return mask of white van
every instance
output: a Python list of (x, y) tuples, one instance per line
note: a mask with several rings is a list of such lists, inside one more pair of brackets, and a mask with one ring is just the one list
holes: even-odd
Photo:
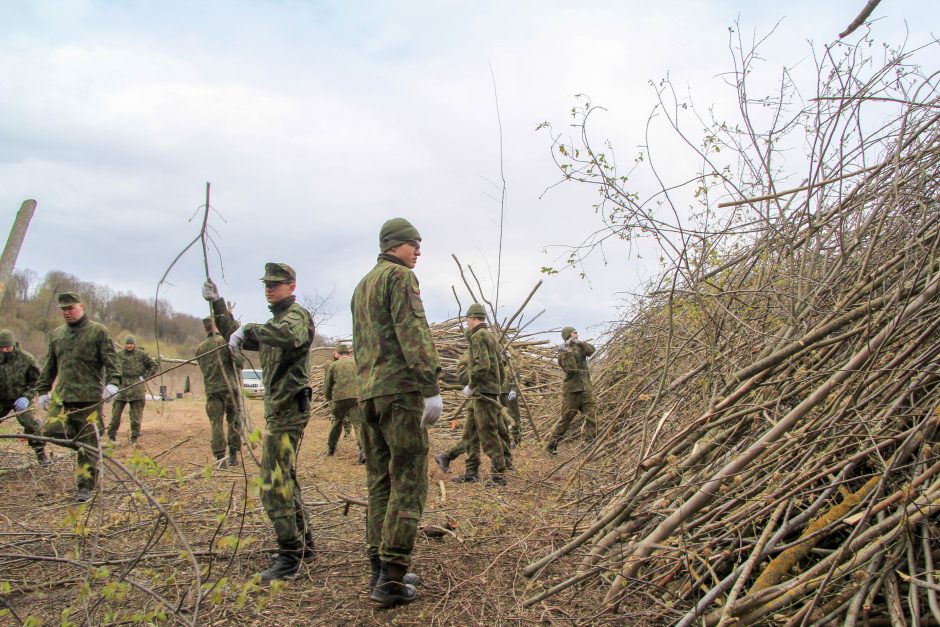
[(250, 398), (264, 398), (265, 390), (262, 378), (262, 371), (253, 369), (244, 369), (241, 371), (242, 385), (246, 395)]

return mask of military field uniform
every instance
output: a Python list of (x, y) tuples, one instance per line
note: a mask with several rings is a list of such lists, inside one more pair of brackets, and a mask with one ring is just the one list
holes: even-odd
[[(273, 525), (280, 551), (300, 553), (303, 549), (309, 525), (296, 475), (296, 459), (303, 432), (309, 420), (309, 351), (314, 338), (314, 324), (308, 311), (297, 303), (293, 295), (268, 307), (274, 316), (264, 324), (248, 324), (244, 325), (242, 350), (259, 350), (265, 392), (264, 405), (266, 425), (261, 460), (262, 504)], [(264, 281), (291, 282), (296, 275), (288, 265), (268, 263), (265, 267)], [(220, 329), (237, 326), (222, 298), (212, 301), (213, 311)]]
[(420, 424), (425, 399), (439, 395), (440, 360), (430, 334), (417, 279), (412, 271), (393, 255), (382, 252), (374, 268), (357, 284), (352, 300), (354, 354), (359, 373), (363, 447), (365, 451), (368, 483), (368, 500), (366, 534), (370, 557), (379, 556), (382, 562), (405, 566), (410, 564), (419, 521), (423, 513), (428, 487), (427, 471), (428, 433)]
[[(503, 383), (500, 398), (500, 402), (507, 410), (509, 415), (512, 420), (512, 426), (506, 425), (507, 429), (511, 430), (512, 444), (517, 447), (521, 440), (521, 416), (519, 406), (518, 394), (508, 362), (508, 355), (505, 355), (503, 361), (504, 366)], [(517, 391), (517, 393), (510, 398), (512, 391)]]
[[(142, 349), (135, 346), (134, 350), (124, 350), (119, 352), (117, 361), (122, 381), (122, 389), (116, 396), (112, 409), (112, 416), (108, 429), (108, 436), (112, 441), (116, 438), (125, 406), (130, 405), (130, 419), (131, 443), (136, 442), (140, 434), (141, 424), (143, 412), (146, 401), (146, 387), (144, 380), (155, 374), (158, 369), (158, 363)], [(133, 337), (129, 335), (124, 344), (132, 343), (136, 345), (136, 341), (132, 342)]]
[[(502, 364), (497, 347), (496, 339), (489, 330), (488, 325), (484, 322), (471, 331), (469, 353), (469, 385), (474, 394), (471, 400), (473, 407), (473, 416), (482, 449), (491, 460), (491, 472), (493, 481), (500, 481), (507, 467), (506, 456), (509, 447), (508, 436), (501, 414), (500, 396)], [(502, 432), (506, 432), (506, 437), (504, 441)]]
[[(79, 321), (62, 325), (51, 333), (45, 363), (36, 388), (37, 395), (52, 393), (63, 407), (65, 414), (64, 426), (67, 437), (83, 445), (77, 452), (77, 485), (79, 489), (93, 490), (97, 484), (97, 452), (99, 435), (95, 424), (102, 402), (102, 393), (106, 383), (119, 387), (121, 382), (114, 345), (110, 334), (106, 327), (89, 319), (86, 313)], [(68, 303), (60, 293), (59, 304)], [(75, 294), (71, 300), (78, 304), (78, 298)]]
[[(35, 394), (36, 387), (41, 371), (35, 358), (27, 352), (17, 347), (10, 353), (0, 352), (0, 419), (15, 411), (16, 418), (27, 435), (41, 435), (40, 423), (36, 420), (31, 405), (25, 410), (16, 412), (15, 402), (22, 397), (31, 402)], [(29, 445), (34, 451), (41, 462), (45, 462), (45, 447), (41, 442), (29, 441)], [(0, 346), (16, 346), (11, 332), (6, 332), (9, 336), (8, 341), (2, 332), (0, 334)]]
[(563, 385), (563, 403), (562, 414), (550, 437), (547, 449), (552, 453), (569, 428), (574, 417), (580, 412), (584, 420), (583, 435), (585, 441), (589, 443), (595, 438), (597, 429), (595, 404), (592, 385), (586, 358), (595, 353), (595, 346), (586, 342), (568, 342), (566, 337), (566, 343), (559, 349), (558, 363), (565, 373)]
[[(225, 459), (227, 443), (229, 455), (237, 464), (237, 455), (241, 446), (239, 399), (241, 388), (238, 378), (238, 366), (227, 346), (227, 339), (234, 329), (226, 327), (225, 323), (231, 320), (230, 316), (227, 320), (218, 320), (215, 327), (226, 329), (227, 336), (217, 332), (207, 332), (207, 338), (197, 346), (195, 353), (203, 378), (206, 397), (206, 411), (210, 424), (211, 437), (210, 448), (216, 460)], [(227, 423), (228, 435), (226, 439), (223, 417)], [(204, 323), (211, 320), (205, 318)]]
[(358, 403), (359, 383), (355, 360), (349, 355), (328, 364), (323, 384), (323, 391), (325, 399), (331, 402), (331, 423), (327, 444), (328, 454), (333, 455), (336, 449), (341, 430), (344, 428), (344, 424), (351, 423), (355, 429), (358, 447), (362, 450), (361, 435), (361, 423)]

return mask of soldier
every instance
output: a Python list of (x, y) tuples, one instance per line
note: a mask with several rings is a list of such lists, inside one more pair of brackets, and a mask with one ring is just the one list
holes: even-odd
[(245, 350), (259, 350), (265, 393), (264, 404), (266, 425), (261, 463), (262, 501), (265, 510), (273, 525), (277, 540), (278, 552), (271, 566), (260, 574), (263, 582), (290, 578), (299, 570), (302, 560), (315, 557), (315, 548), (296, 475), (296, 460), (303, 432), (308, 422), (311, 391), (309, 385), (309, 353), (314, 337), (314, 324), (309, 312), (296, 302), (296, 273), (292, 267), (283, 263), (266, 263), (263, 277), (265, 297), (274, 316), (264, 324), (250, 323), (238, 328), (226, 304), (211, 281), (205, 282), (202, 295), (212, 303), (213, 312), (220, 328), (235, 327), (229, 338), (229, 345), (235, 353)]
[(562, 414), (550, 437), (546, 450), (551, 455), (555, 455), (558, 443), (566, 433), (574, 417), (580, 412), (584, 418), (583, 436), (586, 443), (591, 443), (596, 435), (596, 427), (595, 406), (587, 358), (595, 352), (595, 348), (591, 343), (578, 341), (578, 332), (571, 326), (562, 329), (561, 333), (564, 343), (558, 352), (558, 363), (565, 373), (563, 388), (563, 405)]
[(499, 398), (501, 387), (501, 376), (502, 365), (497, 346), (497, 340), (489, 330), (483, 306), (474, 302), (466, 311), (467, 323), (470, 334), (469, 361), (468, 367), (469, 383), (463, 390), (464, 396), (471, 399), (474, 420), (483, 450), (491, 460), (491, 478), (485, 485), (505, 485), (506, 455), (509, 443), (501, 438), (500, 427), (505, 431), (505, 426), (502, 422)]
[[(232, 352), (227, 350), (228, 338), (219, 332), (213, 316), (202, 319), (208, 337), (196, 347), (196, 357), (203, 376), (206, 398), (206, 412), (209, 418), (211, 433), (210, 447), (219, 467), (238, 467), (237, 453), (240, 449), (241, 441), (238, 395), (242, 392), (238, 381), (238, 364), (234, 361)], [(228, 424), (228, 437), (226, 441), (223, 416)], [(229, 337), (235, 328), (226, 328)], [(226, 461), (226, 442), (229, 455)]]
[(357, 441), (359, 448), (359, 463), (365, 463), (365, 456), (361, 443), (361, 428), (358, 401), (359, 386), (357, 369), (350, 347), (341, 343), (333, 354), (334, 361), (327, 366), (323, 386), (324, 399), (331, 401), (331, 425), (328, 436), (327, 447), (327, 456), (334, 456), (340, 433), (345, 423), (351, 422), (355, 428)]
[(136, 338), (132, 335), (127, 335), (125, 339), (124, 351), (118, 353), (118, 367), (121, 374), (123, 388), (117, 394), (112, 410), (112, 418), (108, 427), (108, 437), (112, 442), (116, 439), (125, 405), (130, 405), (131, 444), (136, 445), (140, 432), (142, 416), (146, 400), (146, 388), (144, 380), (155, 374), (159, 364), (144, 351), (136, 346)]
[(510, 355), (507, 349), (502, 352), (502, 358), (504, 369), (504, 373), (503, 384), (500, 399), (501, 404), (507, 409), (508, 413), (512, 420), (513, 425), (511, 429), (512, 442), (512, 446), (519, 446), (522, 438), (521, 431), (521, 417), (519, 406), (518, 396), (510, 365)]
[(371, 567), (370, 598), (387, 607), (416, 599), (416, 576), (407, 572), (428, 489), (427, 456), (429, 445), (427, 429), (439, 420), (443, 407), (438, 381), (441, 370), (439, 357), (431, 338), (417, 279), (412, 271), (420, 254), (420, 234), (407, 220), (396, 218), (384, 222), (379, 235), (380, 253), (376, 264), (356, 286), (351, 304), (353, 323), (353, 348), (359, 375), (363, 447), (365, 451), (368, 488), (366, 536)]
[[(29, 353), (20, 349), (11, 331), (4, 329), (0, 331), (0, 418), (4, 417), (12, 411), (27, 435), (41, 435), (41, 428), (30, 407), (31, 400), (35, 395), (35, 387), (40, 375), (40, 369), (34, 357)], [(44, 466), (50, 463), (43, 443), (30, 440), (29, 445), (35, 453), (40, 465)]]
[(110, 334), (105, 326), (90, 320), (86, 315), (79, 295), (73, 292), (65, 292), (57, 295), (57, 304), (62, 313), (65, 324), (51, 332), (45, 364), (36, 387), (40, 408), (47, 411), (52, 401), (53, 382), (56, 399), (63, 406), (66, 436), (77, 443), (77, 484), (76, 501), (88, 501), (97, 485), (98, 442), (100, 437), (94, 420), (88, 418), (99, 412), (103, 400), (110, 401), (117, 392), (120, 381), (115, 350)]

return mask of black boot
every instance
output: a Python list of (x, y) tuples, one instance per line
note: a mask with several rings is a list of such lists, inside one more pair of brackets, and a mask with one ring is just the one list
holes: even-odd
[(215, 460), (216, 458), (215, 466), (218, 468), (224, 468), (227, 466), (227, 462), (226, 458), (223, 453), (222, 455), (216, 455)]
[(292, 578), (298, 571), (301, 564), (301, 554), (302, 550), (290, 550), (280, 549), (274, 561), (271, 566), (260, 574), (261, 582), (269, 582), (273, 580), (282, 580)]
[(371, 590), (370, 598), (387, 608), (393, 607), (399, 604), (411, 602), (416, 598), (417, 592), (414, 585), (403, 583), (407, 568), (403, 565), (389, 562), (381, 562), (381, 570), (375, 585)]
[[(369, 589), (370, 595), (373, 590), (380, 576), (382, 560), (378, 555), (370, 556), (371, 571), (371, 575), (369, 583)], [(406, 572), (402, 579), (402, 583), (414, 586), (420, 585), (420, 578), (416, 573), (410, 572)]]
[(489, 479), (482, 484), (486, 487), (497, 487), (506, 486), (507, 484), (505, 477), (500, 474), (493, 473)]
[(336, 446), (331, 446), (333, 447), (328, 447), (327, 454), (327, 456), (334, 456), (336, 451)]
[(366, 457), (365, 452), (360, 450), (359, 452), (358, 463), (361, 464), (365, 464), (366, 462)]
[(551, 456), (557, 455), (557, 442), (553, 440), (548, 443), (546, 448), (546, 452)]
[(452, 481), (456, 483), (472, 483), (479, 482), (479, 474), (475, 471), (468, 471), (464, 474), (453, 478)]
[(49, 466), (52, 462), (50, 458), (46, 453), (44, 447), (40, 448), (36, 448), (35, 451), (39, 465), (42, 466)]
[(316, 553), (315, 542), (311, 532), (307, 531), (304, 536), (304, 545), (301, 551), (301, 560), (306, 561), (316, 558)]
[(450, 467), (449, 469), (450, 460), (446, 453), (441, 453), (436, 455), (435, 455), (434, 459), (443, 472), (449, 473)]
[(227, 465), (232, 468), (238, 467), (239, 463), (238, 462), (237, 454), (233, 452), (234, 453), (231, 453), (228, 459)]

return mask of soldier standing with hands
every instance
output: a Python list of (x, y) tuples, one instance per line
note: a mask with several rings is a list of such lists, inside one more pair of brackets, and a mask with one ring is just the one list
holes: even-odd
[(441, 372), (440, 359), (431, 337), (414, 268), (420, 255), (421, 236), (411, 223), (399, 217), (384, 222), (379, 235), (379, 255), (376, 264), (356, 286), (351, 304), (353, 323), (353, 347), (360, 380), (359, 394), (368, 486), (366, 537), (371, 567), (370, 598), (386, 607), (415, 600), (417, 577), (408, 572), (420, 518), (423, 513), (428, 488), (427, 459), (429, 444), (427, 429), (439, 420), (443, 407), (438, 380)]
[[(206, 412), (209, 419), (211, 434), (210, 447), (219, 467), (238, 467), (238, 456), (241, 444), (239, 405), (238, 395), (242, 394), (238, 379), (237, 364), (230, 350), (220, 347), (227, 347), (228, 339), (235, 328), (225, 327), (227, 335), (221, 335), (212, 316), (202, 319), (207, 336), (196, 349), (196, 356), (203, 378), (206, 396)], [(226, 440), (223, 416), (228, 424), (228, 436)], [(226, 444), (227, 442), (229, 455), (226, 460)], [(210, 292), (209, 296), (217, 295), (217, 292)]]
[(116, 439), (125, 405), (130, 405), (130, 416), (131, 444), (136, 445), (140, 432), (143, 412), (146, 400), (146, 388), (144, 380), (155, 374), (158, 368), (158, 363), (144, 351), (136, 346), (136, 338), (132, 335), (127, 335), (125, 339), (125, 350), (119, 353), (117, 362), (124, 388), (118, 392), (112, 410), (112, 416), (108, 429), (108, 438), (112, 441)]
[(357, 442), (359, 449), (359, 463), (365, 463), (365, 457), (361, 442), (361, 423), (358, 404), (359, 383), (357, 370), (350, 347), (340, 343), (334, 353), (334, 361), (327, 366), (323, 384), (324, 399), (331, 402), (331, 422), (327, 444), (327, 455), (331, 456), (335, 454), (340, 434), (346, 421), (351, 422), (355, 429)]
[[(16, 412), (16, 418), (27, 435), (41, 435), (41, 427), (30, 408), (30, 403), (35, 393), (35, 388), (41, 372), (37, 362), (31, 354), (19, 348), (11, 331), (4, 329), (0, 331), (0, 419), (12, 411)], [(40, 465), (48, 465), (50, 461), (46, 455), (44, 443), (30, 440), (29, 445), (34, 451)]]
[(555, 455), (558, 442), (562, 439), (569, 428), (573, 419), (580, 412), (584, 418), (583, 436), (587, 445), (594, 441), (597, 427), (592, 385), (587, 363), (587, 358), (595, 353), (595, 347), (591, 343), (578, 341), (578, 332), (571, 326), (562, 329), (561, 334), (565, 343), (560, 347), (557, 360), (565, 375), (563, 386), (563, 405), (562, 414), (550, 437), (546, 450), (551, 455)]

